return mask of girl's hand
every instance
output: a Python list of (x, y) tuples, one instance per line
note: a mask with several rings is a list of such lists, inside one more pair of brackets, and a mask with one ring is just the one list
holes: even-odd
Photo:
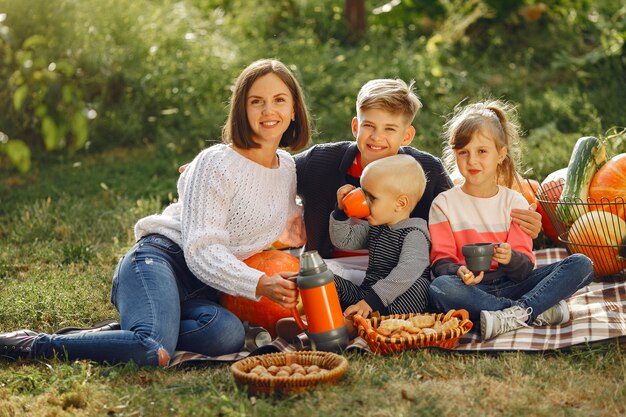
[(494, 248), (494, 252), (493, 259), (499, 263), (505, 265), (510, 263), (512, 255), (512, 251), (511, 246), (509, 243), (504, 242), (499, 244)]
[(511, 212), (512, 221), (518, 224), (522, 230), (527, 234), (533, 239), (536, 239), (540, 232), (542, 227), (541, 222), (541, 214), (536, 211), (536, 204), (532, 203), (527, 210), (521, 209), (512, 209)]
[(256, 296), (263, 296), (285, 308), (289, 309), (296, 307), (298, 292), (296, 283), (287, 279), (298, 274), (294, 272), (284, 272), (279, 274), (270, 276), (264, 275), (259, 279), (256, 290)]
[(461, 265), (457, 271), (457, 275), (461, 278), (466, 285), (475, 285), (481, 282), (484, 276), (484, 272), (482, 270), (478, 276), (475, 276), (473, 272), (468, 269), (465, 265)]
[(355, 304), (348, 307), (344, 312), (344, 317), (351, 317), (357, 314), (365, 318), (369, 317), (370, 313), (372, 312), (372, 308), (369, 305), (365, 300), (361, 300)]
[(338, 208), (342, 210), (344, 210), (343, 204), (342, 202), (344, 197), (356, 187), (353, 186), (349, 184), (345, 184), (337, 190), (337, 198)]

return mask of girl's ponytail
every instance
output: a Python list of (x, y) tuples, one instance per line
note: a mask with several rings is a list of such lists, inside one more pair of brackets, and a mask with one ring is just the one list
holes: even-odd
[(519, 169), (521, 156), (519, 127), (516, 120), (515, 108), (511, 104), (500, 101), (492, 101), (485, 103), (485, 108), (493, 112), (500, 123), (504, 137), (500, 146), (507, 146), (507, 154), (502, 162), (498, 165), (498, 175), (501, 183), (510, 188), (512, 187), (516, 180), (517, 173)]

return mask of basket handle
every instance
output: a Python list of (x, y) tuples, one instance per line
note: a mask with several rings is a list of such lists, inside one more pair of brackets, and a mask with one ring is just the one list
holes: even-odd
[(356, 314), (352, 316), (352, 319), (354, 323), (356, 326), (357, 327), (360, 325), (364, 328), (366, 329), (370, 327), (369, 322), (366, 320), (361, 316), (357, 314)]
[(452, 310), (448, 313), (452, 317), (457, 317), (460, 321), (460, 327), (466, 328), (468, 332), (472, 329), (473, 325), (473, 324), (471, 320), (469, 320), (469, 314), (467, 310), (463, 309), (458, 309), (460, 310)]

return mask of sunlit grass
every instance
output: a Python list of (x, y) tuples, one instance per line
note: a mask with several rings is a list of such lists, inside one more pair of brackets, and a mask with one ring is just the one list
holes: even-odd
[[(503, 416), (617, 416), (626, 413), (625, 362), (624, 347), (613, 343), (578, 348), (568, 352), (543, 354), (516, 352), (482, 354), (421, 350), (380, 357), (364, 354), (348, 354), (349, 371), (335, 386), (324, 386), (304, 394), (253, 398), (234, 384), (227, 364), (163, 370), (138, 368), (132, 364), (107, 366), (86, 362), (38, 361), (0, 362), (0, 416), (77, 416), (90, 415), (133, 416), (312, 416)], [(133, 244), (132, 227), (138, 217), (159, 211), (174, 190), (179, 160), (159, 159), (153, 151), (142, 149), (77, 158), (83, 168), (78, 171), (68, 161), (48, 161), (45, 167), (46, 175), (31, 176), (17, 188), (0, 180), (0, 191), (5, 197), (0, 214), (3, 237), (0, 241), (0, 331), (27, 328), (48, 332), (69, 325), (86, 325), (118, 314), (109, 302), (110, 281), (117, 259)], [(107, 184), (108, 190), (99, 187), (100, 182)]]

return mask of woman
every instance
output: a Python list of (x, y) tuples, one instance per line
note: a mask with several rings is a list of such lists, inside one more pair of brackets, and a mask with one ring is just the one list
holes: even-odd
[(141, 366), (167, 366), (175, 350), (185, 350), (210, 355), (218, 355), (240, 351), (244, 341), (244, 326), (233, 314), (216, 303), (217, 291), (256, 299), (263, 296), (287, 308), (295, 307), (297, 295), (296, 284), (278, 275), (268, 276), (245, 265), (242, 260), (263, 249), (276, 240), (289, 218), (299, 214), (295, 202), (296, 184), (295, 165), (291, 156), (279, 146), (297, 150), (305, 147), (310, 135), (309, 117), (298, 82), (286, 66), (275, 60), (261, 60), (251, 64), (238, 77), (231, 99), (229, 115), (223, 130), (223, 143), (203, 150), (178, 180), (179, 201), (169, 206), (160, 214), (141, 219), (135, 226), (136, 243), (120, 261), (114, 274), (111, 299), (120, 314), (121, 330), (62, 335), (39, 334), (25, 330), (0, 335), (0, 355), (15, 357), (53, 357), (58, 354), (70, 360), (85, 359), (111, 363), (133, 361)]

